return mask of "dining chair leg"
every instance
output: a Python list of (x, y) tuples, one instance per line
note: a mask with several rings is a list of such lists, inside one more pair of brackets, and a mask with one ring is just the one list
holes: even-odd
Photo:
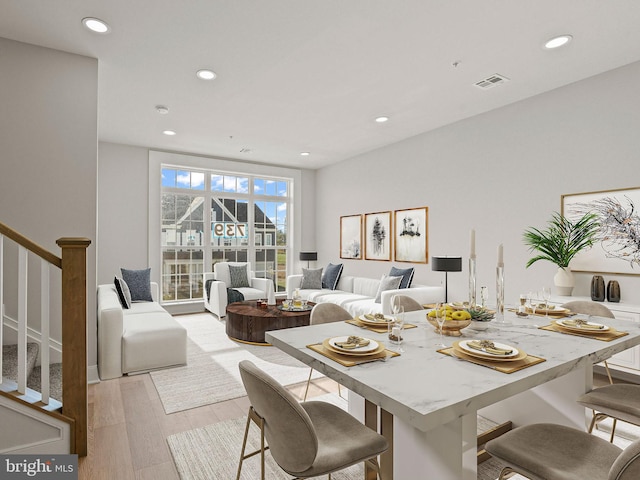
[(311, 368), (309, 374), (309, 375), (306, 386), (305, 392), (303, 397), (303, 401), (306, 401), (310, 384), (311, 381), (311, 377), (313, 372), (313, 368)]
[(604, 363), (605, 368), (610, 384), (611, 384), (615, 383), (613, 382), (609, 367), (607, 362), (606, 360), (602, 363)]
[(244, 455), (246, 446), (251, 419), (250, 415), (248, 415), (245, 430), (243, 441), (238, 468), (237, 473), (236, 480), (240, 479), (242, 465), (245, 458)]
[(611, 431), (610, 443), (613, 443), (614, 441), (615, 431), (617, 424), (617, 419), (615, 418), (613, 418), (612, 430)]
[[(250, 405), (249, 409), (241, 453), (236, 480), (240, 479), (241, 470), (243, 461), (259, 453), (261, 454), (261, 480), (265, 480), (265, 451), (270, 447), (265, 446), (264, 425), (264, 420)], [(251, 453), (245, 455), (245, 452), (249, 429), (251, 420), (260, 428), (261, 444), (261, 448)]]

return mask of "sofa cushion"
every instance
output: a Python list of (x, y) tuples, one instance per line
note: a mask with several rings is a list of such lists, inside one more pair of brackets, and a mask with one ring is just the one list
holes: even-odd
[(249, 278), (246, 265), (242, 266), (229, 265), (230, 285), (231, 288), (243, 288), (250, 287)]
[(335, 290), (340, 278), (343, 268), (343, 264), (338, 264), (336, 265), (329, 263), (330, 264), (326, 267), (324, 275), (322, 277), (322, 288), (326, 288), (331, 290)]
[(375, 298), (375, 303), (381, 303), (381, 296), (383, 291), (390, 290), (398, 289), (403, 277), (399, 276), (383, 276), (380, 282), (379, 288)]
[(127, 309), (131, 308), (131, 294), (129, 289), (125, 281), (121, 278), (115, 277), (114, 280), (114, 285), (115, 285), (119, 300), (123, 308)]
[(150, 268), (139, 270), (132, 270), (121, 268), (122, 278), (126, 282), (131, 294), (131, 302), (144, 301), (152, 302), (153, 300), (151, 292), (150, 275)]
[(389, 276), (401, 276), (402, 280), (399, 287), (401, 289), (410, 288), (414, 273), (414, 268), (401, 269), (394, 267), (392, 267), (389, 273)]
[(303, 289), (322, 289), (322, 275), (323, 269), (308, 269), (302, 268), (303, 274), (301, 285), (300, 288)]

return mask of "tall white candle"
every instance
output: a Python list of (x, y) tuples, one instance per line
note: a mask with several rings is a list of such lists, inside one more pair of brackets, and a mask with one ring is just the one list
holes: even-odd
[(503, 244), (500, 244), (498, 247), (497, 256), (498, 254), (498, 263), (497, 261), (498, 267), (502, 267), (504, 266), (503, 253)]
[(470, 240), (470, 258), (474, 259), (475, 257), (476, 259), (475, 242), (475, 229), (471, 229)]

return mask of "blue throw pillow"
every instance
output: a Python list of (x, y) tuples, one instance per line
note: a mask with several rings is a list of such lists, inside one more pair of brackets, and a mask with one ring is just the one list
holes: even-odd
[(322, 277), (322, 288), (330, 289), (331, 290), (335, 290), (339, 281), (343, 268), (343, 264), (334, 265), (330, 263), (326, 268), (324, 273)]
[(142, 270), (130, 270), (121, 268), (122, 277), (129, 289), (131, 294), (131, 302), (142, 301), (153, 301), (150, 283), (150, 268)]
[(411, 286), (412, 281), (414, 273), (414, 268), (401, 269), (395, 268), (397, 267), (392, 267), (389, 273), (389, 276), (401, 276), (402, 278), (399, 288), (401, 289), (408, 288)]

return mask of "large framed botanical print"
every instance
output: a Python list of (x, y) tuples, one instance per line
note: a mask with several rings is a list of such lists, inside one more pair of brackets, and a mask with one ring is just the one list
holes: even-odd
[(374, 260), (391, 261), (391, 255), (392, 238), (391, 211), (370, 213), (364, 215), (365, 222), (365, 226), (364, 230), (365, 234), (365, 260)]
[(421, 207), (412, 209), (396, 210), (394, 213), (394, 225), (395, 237), (394, 241), (395, 249), (395, 261), (399, 262), (428, 263), (428, 207)]
[(593, 213), (597, 215), (600, 226), (596, 242), (591, 248), (577, 254), (571, 262), (571, 270), (599, 273), (626, 274), (640, 274), (640, 216), (638, 212), (640, 205), (640, 187), (630, 188), (561, 195), (561, 213), (571, 221), (575, 221), (587, 213)]
[(362, 215), (340, 216), (340, 258), (351, 259), (362, 259)]

